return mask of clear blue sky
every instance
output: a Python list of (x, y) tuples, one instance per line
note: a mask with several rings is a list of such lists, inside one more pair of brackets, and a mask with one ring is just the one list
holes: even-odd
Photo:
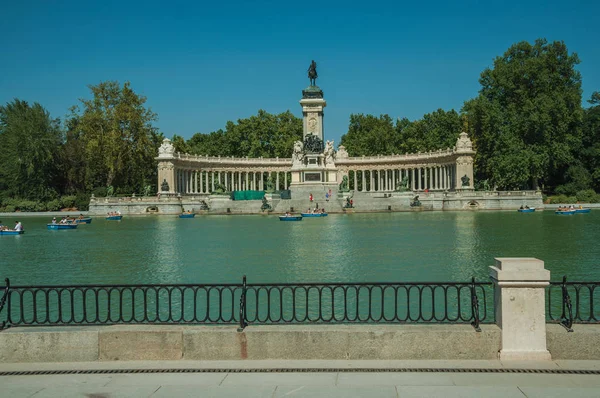
[(466, 1), (362, 2), (293, 1), (216, 1), (212, 2), (38, 1), (5, 1), (0, 7), (0, 104), (16, 98), (41, 103), (56, 117), (64, 118), (70, 106), (90, 95), (87, 86), (105, 80), (130, 81), (135, 91), (148, 97), (147, 104), (159, 115), (158, 126), (168, 138), (175, 133), (187, 138), (197, 132), (207, 133), (224, 127), (227, 121), (254, 115), (259, 108), (274, 113), (290, 110), (299, 117), (301, 92), (309, 83), (305, 73), (312, 58), (318, 62), (318, 84), (324, 91), (328, 106), (325, 111), (325, 136), (339, 144), (339, 137), (346, 132), (350, 113), (387, 114), (412, 120), (437, 109), (460, 109), (464, 101), (477, 95), (479, 73), (514, 43), (544, 37), (550, 40), (564, 40), (570, 50), (580, 56), (585, 101), (595, 91), (600, 90), (599, 1)]

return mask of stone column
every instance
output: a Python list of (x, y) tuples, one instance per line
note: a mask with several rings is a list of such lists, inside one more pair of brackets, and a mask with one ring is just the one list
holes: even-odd
[(551, 356), (546, 345), (545, 288), (549, 285), (550, 277), (550, 272), (544, 268), (544, 262), (534, 258), (495, 258), (495, 266), (490, 267), (490, 275), (494, 284), (496, 324), (502, 329), (502, 347), (500, 353), (500, 360), (550, 360)]
[(278, 170), (276, 173), (276, 191), (279, 191), (280, 189), (280, 181), (279, 174), (280, 174)]
[(414, 191), (415, 189), (415, 170), (413, 167), (411, 170), (411, 190)]

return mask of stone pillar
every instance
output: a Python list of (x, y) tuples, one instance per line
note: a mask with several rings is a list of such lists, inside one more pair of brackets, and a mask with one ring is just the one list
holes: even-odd
[(415, 170), (413, 167), (411, 170), (411, 190), (414, 191), (415, 189)]
[(280, 189), (280, 183), (279, 174), (280, 174), (278, 170), (276, 173), (276, 191), (279, 191)]
[(534, 258), (495, 258), (495, 266), (490, 267), (490, 275), (494, 284), (496, 324), (502, 329), (502, 341), (500, 355), (500, 360), (550, 360), (551, 356), (546, 346), (545, 289), (549, 284), (550, 278), (550, 272), (544, 268), (544, 262)]

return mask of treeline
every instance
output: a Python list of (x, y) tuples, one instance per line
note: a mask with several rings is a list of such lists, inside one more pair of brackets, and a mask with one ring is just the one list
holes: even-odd
[(32, 104), (16, 99), (0, 107), (0, 211), (41, 211), (75, 207), (86, 210), (92, 192), (104, 197), (109, 192), (128, 194), (156, 190), (156, 168), (154, 159), (163, 137), (152, 124), (157, 116), (144, 106), (146, 99), (136, 94), (127, 82), (122, 86), (115, 82), (105, 82), (90, 87), (93, 99), (83, 100), (71, 109), (63, 125), (55, 119), (38, 103)]
[(475, 180), (479, 188), (488, 187), (500, 189), (531, 189), (540, 188), (549, 193), (572, 195), (594, 201), (600, 200), (592, 190), (600, 191), (600, 94), (595, 92), (588, 102), (592, 105), (587, 108), (582, 107), (581, 75), (575, 68), (580, 61), (575, 53), (569, 53), (564, 42), (551, 42), (539, 38), (534, 44), (523, 42), (512, 45), (502, 56), (495, 58), (493, 67), (484, 69), (479, 80), (481, 88), (477, 97), (465, 102), (460, 112), (437, 110), (414, 122), (403, 119), (394, 120), (389, 116), (351, 115), (348, 133), (343, 136), (341, 142), (352, 156), (428, 151), (454, 146), (460, 132), (468, 131), (477, 151), (475, 162)]
[[(475, 162), (476, 184), (477, 188), (520, 189), (542, 188), (546, 193), (561, 194), (567, 203), (579, 198), (589, 201), (600, 201), (595, 192), (600, 192), (600, 93), (594, 92), (587, 108), (582, 106), (581, 76), (575, 68), (580, 61), (575, 53), (570, 53), (564, 43), (540, 39), (532, 44), (525, 42), (515, 44), (483, 71), (479, 80), (481, 88), (477, 97), (466, 101), (460, 111), (439, 109), (417, 120), (358, 114), (351, 115), (348, 130), (341, 140), (351, 156), (414, 153), (453, 147), (461, 131), (468, 131), (477, 151)], [(110, 192), (117, 195), (153, 193), (157, 191), (155, 155), (164, 137), (154, 125), (158, 116), (145, 106), (146, 98), (135, 93), (128, 83), (103, 82), (90, 88), (93, 99), (81, 101), (70, 110), (63, 123), (53, 117), (38, 103), (32, 104), (16, 99), (0, 107), (0, 211), (25, 210), (53, 210), (66, 207), (86, 208), (91, 194), (103, 196)], [(188, 141), (177, 135), (172, 137), (176, 151), (198, 155), (249, 157), (290, 157), (294, 141), (302, 139), (302, 120), (288, 111), (275, 115), (259, 110), (257, 115), (227, 123), (225, 129), (206, 134), (196, 133)]]

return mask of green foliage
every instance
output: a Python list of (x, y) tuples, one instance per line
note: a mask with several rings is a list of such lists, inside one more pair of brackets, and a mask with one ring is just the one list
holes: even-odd
[(504, 55), (495, 59), (493, 68), (484, 70), (480, 77), (481, 89), (478, 97), (465, 103), (463, 110), (468, 118), (469, 133), (477, 149), (475, 163), (477, 179), (489, 179), (493, 185), (503, 188), (516, 188), (526, 184), (534, 188), (540, 183), (551, 187), (563, 183), (563, 169), (574, 161), (576, 152), (581, 146), (581, 123), (583, 115), (581, 107), (581, 77), (575, 66), (580, 62), (576, 54), (570, 54), (563, 42), (549, 42), (540, 38), (533, 44), (521, 42), (510, 47)]
[[(156, 115), (145, 107), (146, 98), (135, 93), (128, 82), (121, 86), (116, 82), (108, 81), (89, 87), (94, 98), (87, 100), (81, 100), (81, 109), (76, 106), (71, 109), (71, 114), (67, 122), (67, 142), (65, 146), (65, 158), (70, 159), (67, 171), (74, 187), (83, 188), (88, 191), (97, 186), (134, 187), (141, 192), (143, 186), (156, 179), (156, 167), (154, 159), (162, 137), (151, 124), (156, 120)], [(73, 169), (83, 168), (85, 174)]]
[(350, 122), (347, 134), (343, 135), (340, 143), (345, 146), (350, 156), (368, 156), (423, 152), (454, 147), (462, 127), (461, 116), (454, 110), (446, 111), (439, 109), (432, 113), (424, 115), (422, 119), (412, 122), (405, 118), (396, 120), (395, 125), (390, 115), (381, 115), (377, 117), (372, 115), (354, 114), (350, 116)]
[(180, 137), (175, 135), (172, 140), (176, 151), (198, 155), (248, 157), (254, 158), (261, 157), (280, 157), (285, 158), (290, 157), (294, 142), (302, 139), (302, 119), (295, 117), (289, 110), (277, 115), (271, 114), (263, 110), (259, 110), (257, 115), (244, 119), (240, 119), (235, 123), (231, 121), (227, 122), (225, 130), (220, 130), (207, 134), (196, 133), (186, 142)]
[(16, 99), (0, 107), (0, 142), (2, 142), (2, 155), (0, 159), (0, 193), (5, 197), (21, 197), (29, 199), (46, 199), (56, 195), (53, 186), (57, 183), (58, 171), (57, 162), (59, 149), (62, 142), (62, 134), (59, 127), (59, 121), (51, 119), (49, 114), (38, 102), (31, 105), (24, 101)]
[(50, 201), (46, 204), (47, 211), (60, 211), (61, 209), (61, 200), (59, 199), (55, 199)]
[(77, 209), (81, 211), (85, 211), (89, 210), (90, 195), (81, 192), (76, 195), (74, 202), (74, 205)]
[(581, 159), (583, 164), (590, 173), (592, 180), (591, 186), (598, 191), (600, 191), (600, 92), (594, 92), (588, 102), (593, 105), (584, 111), (583, 126), (583, 136), (581, 154)]
[(75, 207), (76, 196), (72, 195), (68, 196), (63, 196), (61, 199), (61, 208), (70, 208)]
[(577, 192), (576, 195), (577, 201), (584, 203), (596, 203), (600, 202), (600, 195), (596, 193), (593, 189), (588, 189), (586, 190), (582, 190)]
[(552, 204), (573, 204), (577, 202), (577, 198), (574, 196), (569, 196), (561, 194), (561, 195), (550, 196), (549, 203)]

